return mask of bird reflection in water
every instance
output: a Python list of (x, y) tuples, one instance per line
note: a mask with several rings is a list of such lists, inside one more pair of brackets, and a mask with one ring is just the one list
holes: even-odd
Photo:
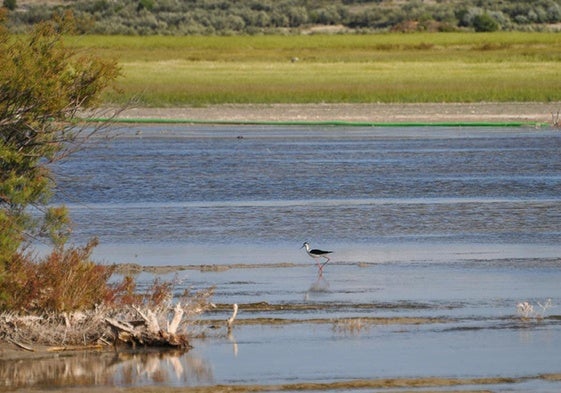
[(305, 292), (304, 300), (309, 300), (310, 296), (315, 295), (320, 295), (318, 294), (329, 292), (330, 288), (329, 283), (322, 272), (318, 272), (315, 280), (310, 286), (306, 293)]

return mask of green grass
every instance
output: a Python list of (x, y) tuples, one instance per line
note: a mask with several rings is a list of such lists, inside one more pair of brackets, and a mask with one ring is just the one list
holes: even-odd
[(67, 42), (80, 50), (94, 51), (100, 55), (117, 58), (123, 67), (123, 76), (118, 83), (122, 93), (108, 93), (105, 98), (108, 102), (123, 103), (133, 98), (147, 106), (200, 105), (226, 103), (302, 103), (325, 102), (465, 102), (488, 101), (561, 101), (561, 35), (552, 33), (498, 33), (486, 34), (464, 33), (413, 34), (277, 36), (190, 37), (151, 37), (95, 36), (71, 37)]

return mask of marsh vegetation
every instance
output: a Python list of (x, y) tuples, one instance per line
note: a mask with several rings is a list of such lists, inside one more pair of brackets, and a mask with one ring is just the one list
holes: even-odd
[(420, 33), (416, 34), (279, 36), (183, 37), (78, 36), (68, 38), (68, 44), (80, 51), (87, 51), (118, 59), (124, 74), (118, 83), (120, 93), (106, 92), (104, 99), (106, 103), (121, 104), (135, 100), (140, 106), (162, 106), (203, 105), (229, 103), (314, 103), (434, 102), (527, 101), (548, 102), (561, 100), (561, 83), (557, 76), (561, 70), (561, 36), (554, 33)]

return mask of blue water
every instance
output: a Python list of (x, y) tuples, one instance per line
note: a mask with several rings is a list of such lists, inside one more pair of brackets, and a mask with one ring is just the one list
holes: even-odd
[[(173, 385), (321, 382), (392, 377), (529, 377), (525, 383), (487, 387), (497, 391), (560, 391), (561, 384), (534, 378), (541, 373), (561, 373), (561, 133), (556, 130), (521, 128), (408, 128), (143, 126), (119, 129), (113, 139), (95, 138), (87, 148), (55, 168), (59, 188), (54, 201), (67, 204), (75, 223), (72, 241), (79, 244), (96, 235), (102, 241), (93, 256), (104, 263), (134, 262), (143, 265), (221, 265), (227, 269), (212, 272), (189, 269), (164, 277), (178, 280), (180, 289), (203, 289), (215, 285), (215, 303), (246, 305), (259, 302), (287, 306), (287, 310), (240, 311), (239, 319), (275, 317), (303, 322), (284, 325), (238, 325), (229, 338), (222, 329), (210, 334), (213, 338), (194, 341), (195, 349), (176, 360), (184, 371), (177, 378), (169, 360), (160, 360), (160, 368), (170, 374), (164, 382)], [(443, 318), (438, 323), (371, 325), (357, 333), (338, 330), (336, 320), (363, 317)], [(335, 252), (322, 277), (317, 277), (315, 264), (300, 247), (304, 241)], [(144, 375), (126, 382), (117, 368), (106, 383), (125, 386), (161, 383)], [(529, 300), (537, 310), (530, 320), (520, 320), (515, 304)], [(202, 366), (204, 378), (187, 378), (192, 362)], [(203, 318), (226, 319), (230, 311), (221, 309)], [(141, 285), (149, 285), (151, 274), (138, 275)], [(549, 298), (553, 306), (543, 311), (538, 307)], [(294, 306), (312, 306), (298, 311)]]
[(561, 232), (558, 223), (561, 213), (561, 139), (558, 132), (529, 129), (420, 129), (209, 127), (149, 127), (137, 132), (125, 128), (115, 140), (99, 140), (91, 147), (79, 153), (57, 169), (59, 186), (57, 200), (70, 205), (75, 223), (75, 239), (79, 242), (96, 235), (105, 244), (200, 244), (212, 246), (217, 243), (247, 244), (252, 248), (262, 243), (273, 248), (280, 243), (297, 245), (307, 240), (318, 246), (329, 247), (331, 243), (445, 242), (550, 245), (559, 243)]

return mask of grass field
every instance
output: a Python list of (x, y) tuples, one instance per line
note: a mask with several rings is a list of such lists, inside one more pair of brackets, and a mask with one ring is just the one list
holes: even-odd
[(549, 33), (419, 33), (413, 34), (206, 37), (199, 36), (175, 37), (153, 36), (146, 37), (94, 36), (69, 37), (66, 43), (80, 50), (94, 51), (100, 55), (119, 59), (124, 75), (118, 82), (120, 93), (111, 92), (106, 95), (106, 101), (121, 104), (133, 99), (145, 106), (205, 105), (225, 103), (412, 102), (561, 101), (561, 34)]

